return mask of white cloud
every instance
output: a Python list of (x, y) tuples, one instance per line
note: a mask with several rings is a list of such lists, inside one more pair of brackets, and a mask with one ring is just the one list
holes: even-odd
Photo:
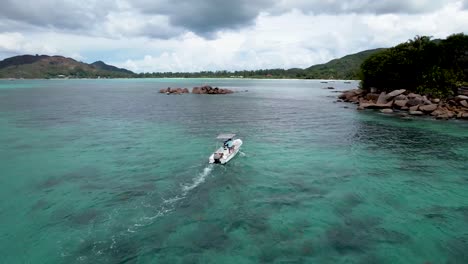
[(95, 35), (99, 34), (113, 38), (135, 37), (144, 36), (160, 39), (167, 39), (180, 34), (185, 31), (181, 28), (170, 25), (169, 20), (167, 16), (157, 15), (150, 16), (141, 14), (142, 15), (137, 16), (132, 12), (125, 11), (127, 12), (110, 12), (103, 23), (95, 29)]
[[(168, 16), (148, 13), (136, 13), (129, 1), (119, 0), (113, 9), (108, 11), (101, 21), (85, 34), (55, 28), (19, 27), (19, 23), (0, 19), (0, 56), (6, 57), (11, 55), (29, 53), (59, 54), (90, 62), (101, 60), (139, 72), (168, 71), (234, 70), (247, 69), (306, 67), (352, 53), (371, 48), (392, 46), (418, 35), (427, 35), (442, 38), (454, 33), (465, 32), (468, 27), (468, 10), (462, 8), (465, 2), (448, 0), (442, 8), (438, 8), (441, 1), (437, 1), (423, 12), (378, 14), (374, 13), (313, 12), (304, 6), (307, 2), (299, 0), (289, 2), (290, 6), (289, 11), (272, 12), (273, 6), (267, 8), (256, 17), (252, 24), (238, 29), (227, 29), (219, 30), (209, 39), (203, 38), (184, 27), (175, 27)], [(350, 7), (353, 3), (358, 6), (369, 1), (363, 0), (345, 1)], [(1, 29), (11, 25), (18, 30), (1, 33)], [(426, 3), (426, 0), (413, 0), (410, 5), (415, 6)], [(331, 6), (344, 4), (337, 1), (326, 1)], [(285, 5), (283, 0), (277, 5)]]
[(263, 12), (257, 19), (254, 27), (248, 28), (235, 32), (221, 32), (216, 40), (205, 40), (192, 35), (175, 42), (169, 41), (170, 45), (162, 45), (155, 49), (163, 52), (156, 55), (147, 52), (145, 58), (129, 60), (119, 66), (131, 67), (137, 71), (183, 71), (216, 70), (225, 69), (229, 70), (271, 68), (306, 67), (352, 53), (371, 48), (392, 46), (405, 41), (417, 35), (430, 35), (438, 38), (442, 38), (454, 33), (463, 32), (468, 26), (468, 12), (460, 10), (461, 2), (455, 2), (435, 12), (427, 14), (398, 15), (394, 14), (378, 15), (374, 14), (360, 15), (355, 14), (329, 15), (325, 14), (317, 15), (304, 14), (300, 11), (296, 10), (280, 15), (271, 15)]
[(4, 33), (0, 33), (0, 52), (5, 53), (53, 53), (57, 50), (52, 46), (46, 43), (34, 42), (29, 41), (23, 34), (16, 32), (6, 32)]
[(447, 4), (456, 2), (459, 0), (393, 0), (389, 1), (375, 0), (324, 0), (278, 0), (272, 10), (277, 11), (296, 9), (300, 9), (310, 13), (319, 14), (325, 13), (326, 14), (354, 13), (363, 14), (415, 14), (435, 11)]

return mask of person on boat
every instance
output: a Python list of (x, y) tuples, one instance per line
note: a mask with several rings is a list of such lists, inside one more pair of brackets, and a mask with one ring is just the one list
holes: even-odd
[(233, 143), (232, 139), (228, 139), (226, 142), (226, 145), (229, 150), (229, 153), (231, 153), (233, 149)]

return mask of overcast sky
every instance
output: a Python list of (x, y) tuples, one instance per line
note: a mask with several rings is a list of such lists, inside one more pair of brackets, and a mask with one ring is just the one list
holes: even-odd
[(418, 35), (428, 35), (437, 38), (444, 38), (453, 33), (468, 32), (468, 0), (279, 0), (79, 0), (37, 0), (33, 1), (1, 0), (0, 19), (0, 59), (22, 54), (62, 55), (89, 63), (98, 60), (138, 72), (224, 70), (307, 67), (349, 54), (372, 48), (392, 46)]

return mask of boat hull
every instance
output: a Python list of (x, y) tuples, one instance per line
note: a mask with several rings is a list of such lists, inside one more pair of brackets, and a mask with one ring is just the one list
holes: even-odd
[(225, 164), (228, 162), (237, 155), (239, 151), (241, 146), (243, 143), (241, 139), (237, 139), (233, 141), (233, 149), (231, 153), (229, 153), (229, 150), (222, 147), (215, 151), (209, 158), (209, 162), (210, 164), (214, 163), (221, 164)]

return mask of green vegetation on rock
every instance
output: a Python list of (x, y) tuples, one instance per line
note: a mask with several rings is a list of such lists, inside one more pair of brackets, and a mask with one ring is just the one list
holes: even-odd
[(468, 81), (468, 36), (463, 34), (455, 34), (444, 40), (432, 41), (430, 37), (424, 36), (418, 36), (413, 39), (389, 49), (383, 50), (370, 56), (364, 62), (361, 66), (362, 76), (362, 87), (367, 90), (374, 87), (381, 91), (389, 91), (397, 89), (403, 89), (429, 95), (436, 97), (446, 97), (454, 94), (458, 88)]

